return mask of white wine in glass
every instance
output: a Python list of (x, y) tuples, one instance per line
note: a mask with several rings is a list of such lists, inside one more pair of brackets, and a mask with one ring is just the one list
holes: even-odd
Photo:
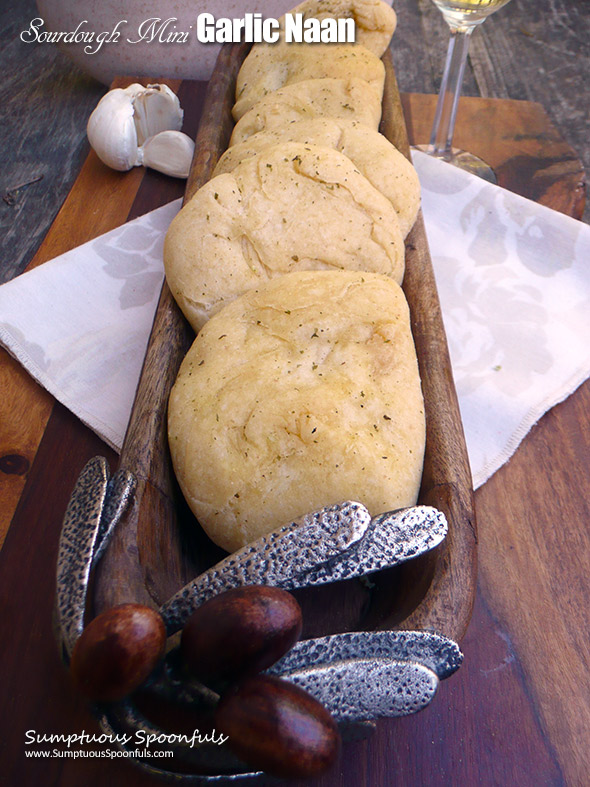
[(452, 148), (452, 142), (458, 104), (471, 35), (475, 28), (491, 15), (511, 0), (432, 0), (442, 14), (450, 29), (450, 37), (444, 71), (429, 144), (417, 147), (428, 154), (444, 160), (494, 183), (496, 178), (491, 167), (471, 153)]

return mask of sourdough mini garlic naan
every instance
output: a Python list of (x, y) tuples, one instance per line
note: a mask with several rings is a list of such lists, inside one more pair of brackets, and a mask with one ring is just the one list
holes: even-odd
[(343, 79), (354, 77), (365, 80), (376, 90), (381, 101), (383, 92), (385, 73), (383, 62), (374, 54), (363, 46), (356, 44), (290, 44), (283, 42), (272, 44), (258, 44), (254, 46), (244, 61), (238, 74), (236, 88), (236, 102), (232, 111), (234, 120), (238, 120), (259, 101), (270, 93), (287, 85), (310, 79), (332, 78)]
[(171, 223), (164, 245), (164, 265), (170, 290), (195, 331), (199, 330), (209, 317), (239, 295), (271, 278), (297, 270), (348, 269), (383, 273), (402, 283), (405, 249), (396, 214), (389, 200), (379, 193), (342, 153), (332, 149), (294, 143), (286, 143), (271, 147), (257, 157), (244, 161), (230, 173), (219, 175), (204, 185), (181, 210)]
[(348, 271), (295, 272), (269, 282), (229, 304), (206, 324), (184, 359), (170, 397), (168, 426), (170, 449), (176, 474), (189, 506), (213, 541), (230, 552), (307, 512), (350, 499), (361, 501), (373, 515), (415, 504), (420, 484), (425, 437), (424, 408), (406, 301), (400, 287), (386, 276)]
[(214, 171), (214, 175), (230, 172), (243, 160), (261, 153), (268, 147), (281, 142), (298, 142), (328, 147), (339, 151), (348, 157), (363, 175), (385, 196), (389, 199), (397, 213), (401, 232), (404, 237), (409, 233), (415, 221), (420, 205), (420, 186), (417, 172), (410, 162), (381, 134), (357, 122), (331, 118), (317, 118), (294, 122), (269, 130), (256, 133), (243, 142), (230, 147), (220, 159)]
[(241, 117), (235, 126), (230, 141), (230, 146), (244, 141), (253, 134), (261, 131), (284, 127), (292, 122), (317, 117), (333, 117), (356, 121), (377, 130), (381, 119), (382, 106), (380, 93), (365, 81), (354, 77), (339, 79), (328, 78), (307, 80), (286, 86), (267, 95)]

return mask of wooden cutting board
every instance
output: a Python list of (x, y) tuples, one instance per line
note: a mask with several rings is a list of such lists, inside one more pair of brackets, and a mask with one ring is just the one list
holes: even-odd
[[(437, 702), (415, 718), (382, 722), (372, 740), (348, 747), (336, 772), (315, 783), (332, 787), (408, 785), (517, 783), (521, 786), (574, 781), (589, 767), (587, 739), (590, 699), (584, 660), (590, 649), (582, 600), (590, 601), (590, 590), (579, 555), (589, 546), (584, 521), (589, 484), (579, 477), (590, 462), (590, 446), (581, 428), (590, 410), (590, 388), (586, 385), (543, 419), (511, 461), (475, 495), (481, 538), (480, 560), (481, 582), (474, 617), (464, 645), (468, 661), (456, 677), (442, 684)], [(81, 467), (91, 456), (103, 454), (116, 466), (115, 454), (39, 387), (3, 352), (0, 359), (0, 484), (2, 528), (7, 535), (0, 557), (1, 706), (3, 711), (1, 784), (144, 785), (152, 781), (125, 763), (102, 760), (26, 759), (25, 731), (68, 734), (97, 729), (83, 702), (73, 693), (52, 639), (51, 620), (57, 540), (68, 497)], [(495, 164), (502, 185), (578, 218), (583, 206), (582, 168), (538, 104), (465, 98), (461, 101), (456, 141)], [(37, 264), (182, 194), (183, 184), (139, 170), (123, 175), (107, 171), (91, 152), (80, 175), (32, 264)], [(426, 141), (435, 102), (432, 96), (402, 96), (411, 142)], [(180, 86), (181, 102), (186, 106), (190, 133), (195, 131), (204, 87), (186, 83)], [(537, 552), (527, 550), (532, 533), (547, 534), (546, 546)], [(560, 541), (563, 512), (566, 504), (567, 531), (573, 542)]]

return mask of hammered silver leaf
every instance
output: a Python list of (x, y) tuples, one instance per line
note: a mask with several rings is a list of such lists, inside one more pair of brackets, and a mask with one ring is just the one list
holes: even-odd
[(462, 665), (463, 655), (457, 644), (452, 640), (439, 634), (423, 631), (400, 631), (348, 632), (300, 641), (268, 671), (286, 677), (289, 673), (312, 667), (321, 666), (335, 662), (363, 658), (387, 659), (422, 663), (435, 673), (440, 680), (447, 678)]
[(181, 629), (194, 610), (206, 600), (228, 589), (255, 584), (274, 586), (284, 586), (292, 578), (312, 569), (349, 549), (361, 539), (369, 526), (371, 519), (368, 510), (358, 502), (348, 501), (341, 504), (326, 507), (280, 528), (235, 552), (189, 583), (159, 609), (169, 634)]
[(63, 645), (70, 656), (74, 646), (84, 627), (84, 616), (88, 586), (93, 557), (96, 546), (109, 477), (107, 461), (102, 457), (94, 457), (85, 466), (76, 483), (66, 510), (58, 547), (57, 584), (56, 598), (58, 621)]
[(437, 675), (425, 665), (408, 661), (399, 661), (386, 658), (358, 658), (315, 667), (308, 667), (281, 675), (282, 678), (297, 685), (308, 692), (327, 708), (338, 722), (362, 721), (379, 718), (403, 716), (418, 712), (428, 705), (435, 695), (439, 682)]
[(383, 569), (392, 567), (415, 557), (432, 549), (442, 542), (449, 530), (444, 514), (435, 508), (424, 506), (413, 507), (385, 513), (373, 518), (364, 536), (348, 550), (337, 555), (325, 563), (281, 583), (283, 589), (292, 589), (330, 583), (367, 575)]
[(119, 471), (109, 480), (108, 464), (103, 457), (94, 457), (84, 467), (77, 481), (66, 509), (59, 542), (56, 587), (56, 606), (58, 626), (63, 647), (70, 657), (76, 642), (83, 630), (90, 575), (94, 564), (103, 552), (114, 529), (132, 498), (135, 482), (133, 475), (126, 471)]

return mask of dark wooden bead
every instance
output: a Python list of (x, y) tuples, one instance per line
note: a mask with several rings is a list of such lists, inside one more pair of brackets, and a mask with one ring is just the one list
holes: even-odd
[(165, 627), (161, 616), (150, 607), (129, 603), (114, 607), (95, 618), (84, 630), (73, 650), (71, 662), (71, 672), (74, 682), (81, 693), (90, 699), (101, 702), (117, 701), (129, 694), (145, 681), (164, 654), (166, 638)]
[(335, 762), (340, 746), (340, 735), (335, 721), (326, 709), (308, 693), (293, 684), (273, 676), (261, 675), (247, 680), (222, 698), (216, 711), (216, 725), (228, 738), (227, 746), (250, 767), (281, 778), (308, 778), (323, 773)]
[(206, 602), (193, 613), (183, 630), (181, 644), (183, 659), (191, 673), (203, 682), (234, 681), (262, 671), (270, 666), (289, 650), (299, 638), (302, 626), (302, 617), (299, 605), (291, 594), (278, 588), (263, 586), (247, 586), (226, 591)]

